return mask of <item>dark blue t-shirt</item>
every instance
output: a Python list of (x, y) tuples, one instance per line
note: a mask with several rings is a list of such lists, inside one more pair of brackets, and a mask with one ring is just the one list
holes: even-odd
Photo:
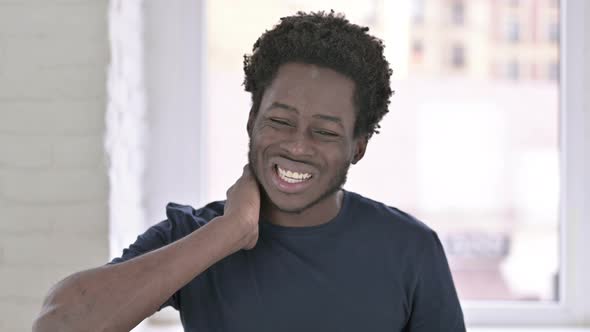
[[(435, 232), (406, 213), (354, 193), (345, 191), (341, 210), (333, 220), (318, 226), (306, 227), (282, 227), (261, 220), (258, 242), (253, 250), (241, 250), (219, 261), (176, 292), (162, 307), (170, 305), (179, 310), (185, 331), (207, 332), (212, 331), (369, 331), (447, 332), (465, 331), (463, 316), (442, 246)], [(167, 207), (167, 220), (150, 228), (118, 258), (111, 263), (122, 262), (173, 242), (191, 233), (212, 219), (223, 214), (224, 202), (214, 202), (200, 209), (171, 203)]]

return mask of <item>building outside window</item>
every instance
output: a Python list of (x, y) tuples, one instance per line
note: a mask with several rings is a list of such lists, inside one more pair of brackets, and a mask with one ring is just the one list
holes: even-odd
[(519, 42), (521, 37), (520, 34), (520, 25), (518, 21), (514, 19), (513, 19), (508, 22), (506, 30), (506, 36), (507, 40), (513, 43)]
[(414, 40), (412, 43), (412, 58), (414, 62), (420, 62), (422, 61), (423, 53), (423, 44), (421, 40)]
[(424, 21), (425, 0), (412, 0), (411, 7), (411, 12), (412, 22), (415, 24), (422, 24)]
[(512, 80), (518, 80), (520, 76), (520, 68), (519, 63), (515, 60), (513, 60), (508, 63), (506, 67), (506, 77)]
[(451, 8), (451, 16), (452, 14), (451, 20), (454, 25), (462, 25), (464, 24), (465, 16), (465, 5), (463, 1), (456, 1), (452, 3)]
[(559, 33), (560, 35), (559, 28), (559, 24), (555, 22), (548, 24), (547, 33), (547, 37), (550, 42), (554, 43), (558, 43), (559, 41)]
[(548, 75), (548, 79), (553, 81), (557, 81), (559, 80), (560, 72), (559, 63), (553, 62), (548, 65), (548, 71), (547, 69)]
[(457, 69), (463, 68), (465, 65), (465, 52), (464, 47), (460, 44), (456, 44), (452, 46), (451, 57), (452, 67), (453, 67)]

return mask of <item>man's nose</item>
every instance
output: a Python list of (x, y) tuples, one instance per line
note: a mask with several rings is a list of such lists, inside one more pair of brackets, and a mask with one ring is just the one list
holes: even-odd
[(281, 147), (294, 157), (301, 156), (313, 156), (315, 150), (314, 149), (312, 140), (309, 134), (302, 130), (298, 130), (291, 134), (281, 145)]

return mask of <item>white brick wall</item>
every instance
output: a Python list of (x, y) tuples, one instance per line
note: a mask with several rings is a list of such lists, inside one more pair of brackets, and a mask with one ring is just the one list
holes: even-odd
[(107, 66), (109, 59), (107, 13), (108, 1), (72, 0), (0, 0), (0, 331), (30, 331), (33, 317), (39, 312), (42, 299), (52, 285), (65, 276), (82, 269), (103, 264), (108, 258), (108, 182), (103, 144), (105, 124)]

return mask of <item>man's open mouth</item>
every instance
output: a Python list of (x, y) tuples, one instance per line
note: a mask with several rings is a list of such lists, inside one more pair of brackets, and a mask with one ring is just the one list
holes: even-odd
[[(274, 163), (273, 171), (271, 177), (276, 188), (285, 193), (292, 194), (303, 192), (310, 186), (311, 186), (315, 177), (311, 171), (301, 167), (294, 166), (290, 167), (288, 162), (283, 163), (279, 161), (278, 163)], [(281, 166), (278, 166), (280, 162)]]
[(289, 170), (281, 168), (279, 165), (275, 165), (275, 168), (278, 175), (280, 179), (286, 182), (291, 183), (300, 183), (308, 180), (313, 176), (309, 173), (306, 173), (294, 171)]

